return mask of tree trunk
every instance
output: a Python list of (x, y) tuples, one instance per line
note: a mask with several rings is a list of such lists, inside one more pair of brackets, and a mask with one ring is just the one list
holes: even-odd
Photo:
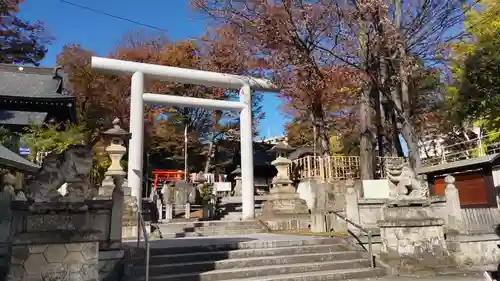
[(187, 181), (188, 179), (188, 150), (187, 152), (188, 146), (188, 124), (185, 124), (184, 127), (184, 180)]
[(329, 155), (330, 151), (330, 141), (328, 135), (329, 135), (326, 124), (324, 119), (323, 110), (321, 106), (315, 106), (310, 115), (311, 121), (313, 125), (313, 130), (314, 138), (313, 145), (314, 155), (320, 154), (321, 155)]
[[(360, 107), (360, 128), (361, 132), (360, 141), (360, 175), (362, 180), (374, 179), (374, 168), (374, 145), (373, 134), (371, 129), (373, 122), (372, 117), (371, 92), (374, 85), (372, 81), (371, 83), (367, 84), (365, 89), (361, 92)], [(363, 59), (362, 64), (363, 62), (367, 71), (373, 71), (373, 67), (371, 59), (368, 55), (367, 28), (365, 22), (360, 22), (359, 26), (359, 30), (357, 35), (359, 43), (359, 57)]]
[(379, 90), (375, 89), (373, 94), (374, 94), (375, 107), (376, 129), (377, 127), (376, 135), (377, 133), (377, 138), (378, 156), (383, 157), (385, 152), (385, 147), (386, 143), (384, 139), (385, 137), (384, 122), (382, 105), (381, 104), (381, 94)]
[(327, 127), (325, 123), (324, 116), (320, 116), (322, 117), (318, 120), (320, 131), (320, 136), (319, 141), (321, 149), (321, 154), (326, 156), (330, 155), (331, 151), (330, 150), (330, 143), (329, 132)]
[(204, 174), (207, 174), (209, 171), (211, 163), (212, 158), (213, 150), (215, 139), (215, 132), (212, 132), (210, 136), (208, 153), (206, 163), (205, 162)]
[[(417, 139), (411, 122), (409, 113), (411, 109), (408, 86), (408, 74), (406, 70), (407, 67), (405, 63), (406, 53), (404, 42), (401, 42), (398, 47), (399, 51), (399, 74), (401, 91), (402, 109), (402, 134), (407, 144), (409, 161), (410, 167), (416, 170), (420, 169), (421, 165)], [(401, 29), (402, 7), (402, 0), (396, 0), (395, 14), (396, 26), (399, 31)]]
[(371, 107), (370, 102), (370, 89), (365, 89), (362, 94), (361, 98), (360, 109), (360, 127), (361, 131), (360, 148), (360, 174), (362, 180), (373, 179), (374, 175), (374, 162), (373, 139), (373, 135), (371, 131), (372, 117)]
[(207, 158), (205, 165), (204, 172), (206, 174), (209, 172), (212, 159), (213, 152), (215, 143), (215, 139), (217, 135), (218, 131), (218, 125), (220, 121), (222, 115), (222, 111), (218, 110), (214, 110), (212, 117), (212, 131), (210, 135), (209, 144), (209, 148)]

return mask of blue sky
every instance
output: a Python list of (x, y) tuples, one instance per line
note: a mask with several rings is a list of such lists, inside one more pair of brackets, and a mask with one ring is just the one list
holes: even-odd
[[(45, 59), (42, 63), (43, 66), (54, 66), (57, 55), (65, 44), (77, 43), (101, 56), (106, 56), (118, 43), (124, 34), (131, 30), (148, 29), (139, 25), (89, 11), (62, 2), (58, 0), (26, 0), (21, 8), (20, 17), (29, 20), (41, 20), (55, 39), (49, 47), (49, 51)], [(148, 0), (144, 2), (129, 0), (70, 0), (71, 2), (89, 7), (118, 16), (167, 30), (168, 37), (174, 40), (188, 39), (202, 35), (205, 31), (207, 25), (201, 16), (189, 12), (188, 0)], [(274, 94), (266, 94), (263, 109), (266, 115), (266, 119), (262, 121), (259, 130), (261, 137), (283, 135), (283, 126), (286, 121), (279, 110), (280, 101)]]

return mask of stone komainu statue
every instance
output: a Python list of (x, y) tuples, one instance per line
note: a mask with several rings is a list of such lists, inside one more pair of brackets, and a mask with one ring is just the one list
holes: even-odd
[[(40, 202), (56, 202), (60, 201), (75, 202), (91, 199), (95, 196), (96, 188), (89, 183), (89, 178), (92, 168), (92, 151), (90, 146), (78, 145), (71, 145), (61, 153), (51, 153), (44, 158), (40, 169), (36, 175), (29, 181), (25, 188), (26, 192), (26, 196), (29, 201)], [(65, 183), (67, 183), (67, 194), (64, 198), (57, 190)]]
[(420, 182), (419, 182), (415, 173), (411, 168), (400, 159), (394, 159), (390, 161), (386, 167), (386, 172), (389, 183), (389, 198), (394, 199), (420, 199), (425, 198), (425, 192), (424, 192)]

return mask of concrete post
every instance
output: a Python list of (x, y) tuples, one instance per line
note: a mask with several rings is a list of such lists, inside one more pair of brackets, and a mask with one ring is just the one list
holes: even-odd
[(445, 222), (450, 230), (451, 229), (459, 231), (463, 229), (463, 220), (461, 210), (459, 195), (458, 191), (455, 185), (455, 179), (452, 175), (445, 176), (445, 182), (447, 183), (445, 191), (446, 201), (446, 210), (447, 216), (445, 216)]
[(191, 206), (190, 202), (186, 202), (185, 207), (185, 217), (186, 219), (190, 219), (191, 218), (190, 214), (191, 216), (191, 209), (190, 204)]
[(239, 176), (237, 176), (233, 179), (235, 179), (234, 196), (241, 196), (242, 194), (242, 178)]
[(172, 220), (173, 218), (173, 204), (171, 203), (167, 203), (164, 205), (165, 209), (165, 220), (168, 222)]
[(241, 157), (242, 193), (242, 216), (243, 220), (248, 220), (253, 219), (255, 215), (254, 208), (254, 186), (253, 151), (252, 117), (252, 95), (250, 86), (247, 84), (240, 89), (240, 100), (245, 106), (240, 113), (240, 141), (241, 149), (240, 153)]
[[(355, 189), (354, 188), (354, 181), (352, 180), (347, 180), (346, 185), (347, 189), (346, 198), (346, 218), (357, 224), (361, 223), (360, 222), (360, 218), (358, 202), (358, 195)], [(359, 234), (359, 230), (351, 225), (352, 224), (347, 224), (348, 230), (349, 230), (356, 234)]]

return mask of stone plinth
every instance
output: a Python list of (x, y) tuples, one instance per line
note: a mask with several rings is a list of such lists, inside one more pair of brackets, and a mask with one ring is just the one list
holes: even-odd
[(263, 204), (262, 209), (262, 216), (270, 216), (294, 214), (308, 214), (308, 208), (305, 200), (301, 199), (295, 189), (292, 185), (286, 185), (284, 186), (276, 186), (272, 188), (270, 192), (271, 198)]
[(11, 208), (12, 212), (11, 229), (11, 249), (10, 270), (7, 280), (12, 281), (56, 280), (61, 281), (98, 281), (98, 262), (99, 242), (109, 241), (109, 221), (112, 202), (56, 203), (38, 203), (36, 208), (25, 203), (13, 201)]
[(311, 217), (305, 200), (299, 198), (299, 194), (295, 192), (295, 188), (287, 182), (287, 184), (280, 183), (275, 185), (271, 190), (270, 197), (262, 206), (262, 210), (261, 219), (269, 226), (271, 230), (290, 230), (305, 229), (311, 226)]
[(429, 200), (407, 200), (405, 201), (389, 201), (382, 208), (382, 220), (378, 221), (378, 225), (381, 230), (381, 244), (380, 256), (383, 261), (387, 263), (395, 270), (398, 275), (416, 276), (425, 275), (432, 275), (447, 271), (456, 266), (453, 259), (448, 250), (444, 236), (444, 220), (433, 216), (433, 211)]
[(137, 205), (137, 201), (135, 196), (131, 196), (129, 187), (124, 187), (123, 211), (122, 230), (122, 238), (137, 238), (138, 228)]

